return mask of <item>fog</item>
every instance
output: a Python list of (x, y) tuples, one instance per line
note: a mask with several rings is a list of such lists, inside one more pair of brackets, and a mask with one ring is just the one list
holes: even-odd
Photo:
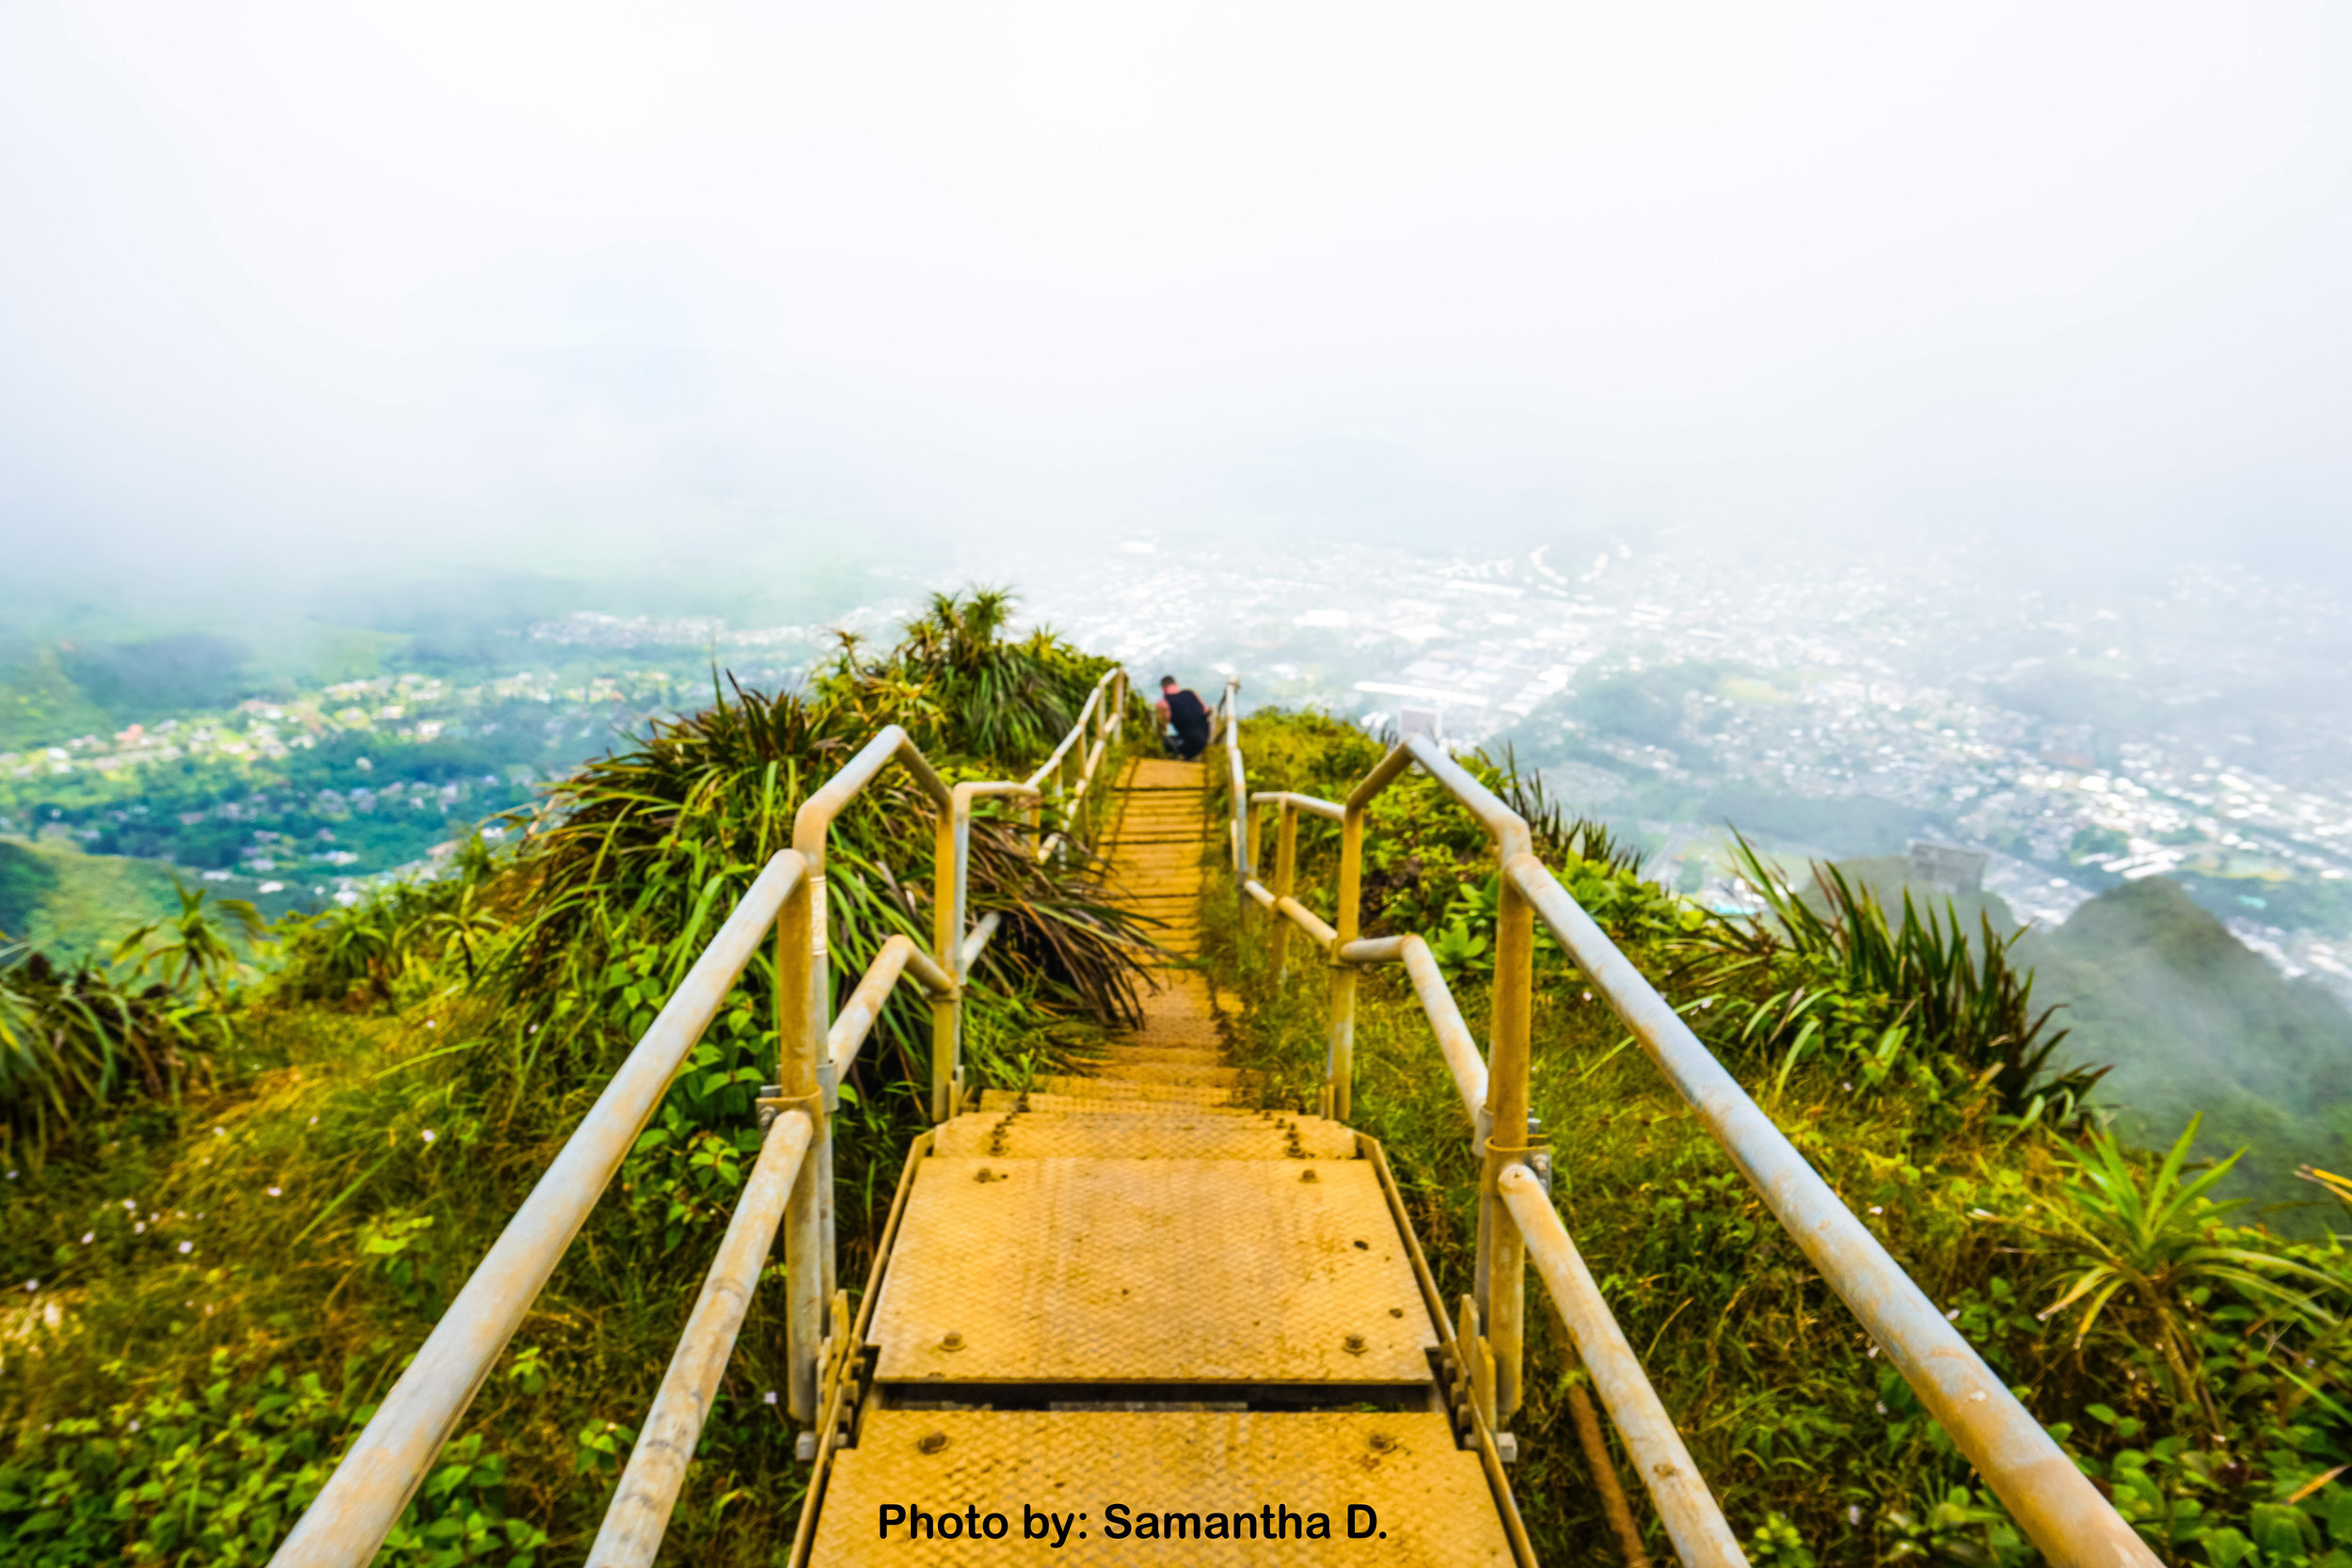
[(2042, 551), (2328, 555), (2345, 530), (2352, 136), (2344, 13), (2319, 6), (1610, 7), (587, 7), (19, 4), (0, 11), (0, 527), (19, 573), (245, 580), (426, 563), (488, 570), (572, 559), (717, 561), (722, 553), (1120, 529), (1343, 532), (1444, 546), (1558, 526), (1676, 526), (1796, 544), (1970, 530)]

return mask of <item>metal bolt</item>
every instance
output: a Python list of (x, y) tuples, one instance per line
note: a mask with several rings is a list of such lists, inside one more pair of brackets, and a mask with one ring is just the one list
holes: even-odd
[(1360, 1355), (1366, 1353), (1368, 1346), (1364, 1336), (1358, 1334), (1348, 1334), (1343, 1338), (1343, 1347), (1348, 1354)]
[(1374, 1451), (1386, 1453), (1394, 1450), (1398, 1446), (1395, 1439), (1386, 1432), (1375, 1432), (1368, 1437), (1368, 1445)]
[(1304, 1183), (1316, 1183), (1320, 1179), (1313, 1169), (1310, 1168), (1303, 1171), (1300, 1180)]
[(938, 1348), (945, 1352), (952, 1353), (961, 1351), (965, 1346), (965, 1341), (960, 1333), (951, 1331), (946, 1335), (940, 1342)]
[(934, 1454), (945, 1449), (948, 1443), (948, 1438), (944, 1433), (934, 1432), (926, 1434), (919, 1438), (916, 1445), (919, 1452), (926, 1454)]

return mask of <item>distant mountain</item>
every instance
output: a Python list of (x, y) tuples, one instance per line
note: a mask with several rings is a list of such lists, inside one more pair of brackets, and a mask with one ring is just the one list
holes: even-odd
[[(2074, 1060), (2114, 1064), (2104, 1097), (2122, 1110), (2122, 1128), (2139, 1141), (2159, 1146), (2174, 1137), (2193, 1114), (2204, 1114), (2199, 1153), (2214, 1157), (2251, 1146), (2230, 1187), (2231, 1196), (2296, 1203), (2317, 1196), (2293, 1176), (2299, 1163), (2341, 1170), (2352, 1164), (2352, 1016), (2331, 993), (2312, 981), (2285, 978), (2167, 878), (2152, 877), (2122, 884), (2085, 903), (2056, 931), (2032, 930), (2019, 942), (2018, 957), (2036, 970), (2038, 999), (2067, 1004), (2059, 1018), (2073, 1032), (2063, 1051)], [(2334, 1216), (2327, 1210), (2270, 1215), (2274, 1227), (2310, 1231)]]
[[(2294, 1176), (2297, 1164), (2352, 1169), (2352, 1015), (2326, 988), (2286, 976), (2241, 942), (2169, 878), (2153, 877), (2121, 883), (2085, 903), (2060, 927), (2029, 928), (2015, 947), (2016, 961), (2033, 971), (2037, 1004), (2060, 1006), (2054, 1023), (2070, 1031), (2059, 1055), (2070, 1061), (2112, 1067), (2097, 1094), (2127, 1137), (2150, 1148), (2167, 1147), (2195, 1114), (2204, 1116), (2197, 1154), (2219, 1159), (2244, 1146), (2250, 1149), (2223, 1189), (2227, 1196), (2265, 1203), (2308, 1203), (2319, 1195)], [(1904, 858), (1877, 857), (1836, 862), (1840, 873), (1896, 911), (1907, 888), (1915, 902), (1941, 912), (1948, 904), (1972, 940), (1980, 940), (1980, 916), (2002, 937), (2018, 928), (2008, 904), (1994, 893), (1949, 895), (1910, 881)], [(2310, 1234), (2336, 1216), (2325, 1206), (2265, 1215), (2273, 1228)], [(1824, 908), (1809, 887), (1802, 896)]]

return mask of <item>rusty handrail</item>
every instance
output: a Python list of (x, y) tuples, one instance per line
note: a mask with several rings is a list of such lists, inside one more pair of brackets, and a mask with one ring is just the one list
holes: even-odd
[[(994, 913), (965, 928), (970, 804), (978, 797), (1038, 794), (1031, 784), (966, 782), (950, 789), (899, 725), (886, 726), (803, 803), (794, 819), (793, 847), (773, 856), (739, 900), (271, 1560), (273, 1568), (356, 1568), (373, 1558), (740, 973), (771, 929), (774, 931), (780, 1036), (780, 1081), (761, 1104), (777, 1114), (596, 1545), (598, 1563), (646, 1561), (657, 1547), (710, 1395), (782, 1213), (787, 1259), (787, 1382), (791, 1414), (813, 1421), (821, 1307), (834, 1290), (831, 1145), (827, 1126), (842, 1069), (854, 1059), (889, 990), (910, 972), (934, 997), (934, 1053), (955, 1083), (963, 977), (998, 927)], [(893, 761), (902, 764), (939, 811), (934, 857), (935, 950), (928, 955), (904, 934), (887, 940), (837, 1021), (833, 1017), (824, 862), (832, 820)], [(1118, 730), (1123, 673), (1104, 675), (1056, 754), (1063, 757), (1094, 718), (1096, 736), (1081, 790)]]
[[(1529, 825), (1427, 736), (1414, 736), (1394, 746), (1351, 792), (1343, 807), (1336, 933), (1329, 944), (1330, 1041), (1325, 1096), (1327, 1114), (1348, 1115), (1356, 969), (1365, 961), (1406, 960), (1406, 939), (1359, 939), (1364, 809), (1406, 768), (1418, 763), (1476, 816), (1495, 842), (1501, 879), (1491, 1044), (1479, 1146), (1484, 1160), (1475, 1304), (1496, 1356), (1496, 1415), (1506, 1421), (1518, 1403), (1523, 1341), (1521, 1283), (1531, 1227), (1520, 1222), (1502, 1179), (1542, 1151), (1540, 1135), (1526, 1132), (1534, 930), (1540, 918), (1728, 1154), (2036, 1545), (2059, 1568), (2155, 1568), (2152, 1552), (1654, 989), (1534, 855)], [(1299, 802), (1282, 800), (1276, 885), (1257, 899), (1279, 910), (1293, 898), (1291, 846)], [(1234, 801), (1248, 802), (1235, 722), (1227, 735)], [(1253, 881), (1248, 857), (1236, 848), (1236, 876)], [(1416, 990), (1437, 1026), (1431, 994), (1416, 975)], [(1276, 923), (1275, 952), (1287, 937), (1287, 922)]]
[(796, 1111), (778, 1116), (764, 1135), (761, 1150), (588, 1556), (586, 1568), (640, 1568), (654, 1561), (709, 1410), (816, 1129), (809, 1115)]
[(1359, 965), (1394, 961), (1403, 964), (1435, 1036), (1483, 1146), (1488, 1089), (1487, 1067), (1425, 941), (1418, 934), (1381, 939), (1359, 940), (1334, 955), (1339, 961)]
[(787, 849), (771, 859), (558, 1154), (272, 1559), (273, 1568), (353, 1568), (373, 1557), (694, 1046), (781, 911), (807, 903), (804, 858)]
[(1629, 1460), (1645, 1487), (1685, 1568), (1745, 1568), (1747, 1559), (1629, 1345), (1609, 1309), (1540, 1182), (1527, 1167), (1514, 1164), (1497, 1180), (1511, 1216), (1528, 1241), (1532, 1261), (1546, 1284), (1578, 1353), (1625, 1444)]
[(1338, 822), (1344, 820), (1345, 807), (1341, 803), (1289, 791), (1260, 791), (1251, 793), (1248, 798), (1252, 806), (1287, 806), (1300, 813)]
[[(1061, 825), (1041, 838), (1035, 856), (1042, 863), (1067, 841), (1071, 824), (1077, 820), (1109, 747), (1124, 729), (1130, 685), (1123, 666), (1115, 666), (1098, 679), (1069, 731), (1045, 760), (1023, 784), (1039, 798), (1032, 806), (1032, 825), (1041, 825), (1042, 798), (1050, 779), (1051, 795), (1061, 803)], [(1092, 720), (1091, 742), (1080, 754), (1080, 776), (1064, 800), (1062, 773), (1071, 749), (1089, 734)]]
[[(782, 1111), (768, 1127), (759, 1157), (615, 1493), (588, 1560), (588, 1568), (641, 1568), (654, 1560), (716, 1389), (771, 1247), (775, 1231), (817, 1129), (806, 1111)], [(887, 938), (833, 1025), (827, 1045), (836, 1083), (853, 1062), (892, 990), (910, 975), (935, 997), (957, 995), (958, 984), (902, 932)]]

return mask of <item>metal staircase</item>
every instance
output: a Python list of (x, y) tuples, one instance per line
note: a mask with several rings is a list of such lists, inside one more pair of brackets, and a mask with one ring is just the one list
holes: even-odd
[(1028, 1559), (1045, 1529), (1076, 1562), (1327, 1561), (1377, 1544), (1384, 1560), (1419, 1564), (1530, 1562), (1501, 1468), (1449, 1407), (1443, 1380), (1446, 1321), (1376, 1151), (1336, 1121), (1247, 1108), (1249, 1088), (1225, 1059), (1218, 997), (1195, 965), (1205, 814), (1200, 764), (1142, 760), (1127, 770), (1107, 855), (1123, 901), (1165, 923), (1141, 1028), (1118, 1039), (1090, 1074), (1047, 1079), (1035, 1093), (990, 1090), (918, 1146), (857, 1338), (871, 1357), (820, 1459), (800, 1559), (828, 1564), (899, 1561), (919, 1539), (927, 1561), (1008, 1562)]

